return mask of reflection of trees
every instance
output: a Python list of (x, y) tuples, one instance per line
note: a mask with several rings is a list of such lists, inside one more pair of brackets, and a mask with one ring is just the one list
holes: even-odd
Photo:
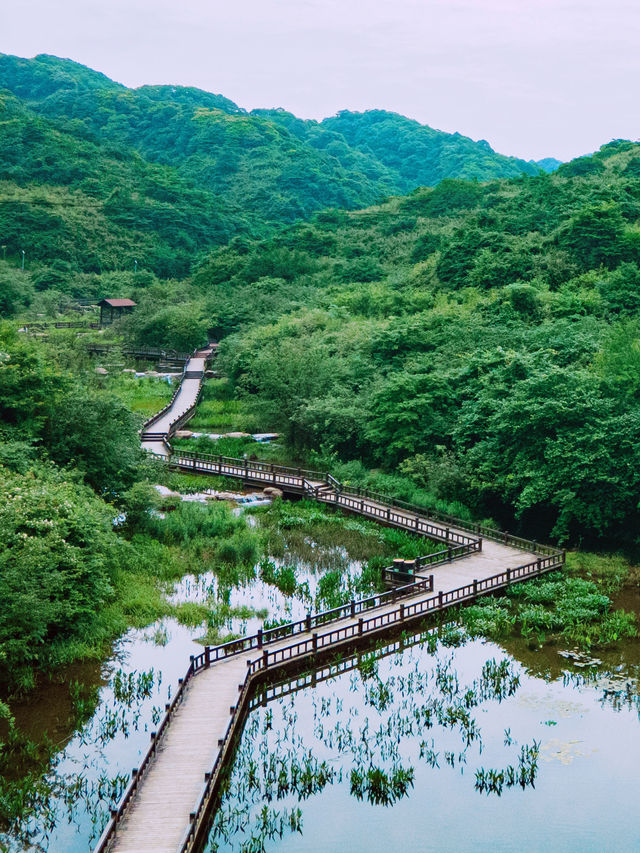
[(43, 735), (41, 744), (35, 744), (17, 733), (0, 755), (2, 759), (20, 760), (26, 769), (18, 778), (8, 779), (4, 773), (0, 774), (0, 825), (7, 833), (7, 837), (0, 836), (0, 849), (12, 849), (11, 844), (18, 843), (29, 849), (48, 849), (57, 827), (67, 822), (87, 829), (87, 838), (97, 839), (107, 819), (110, 806), (119, 800), (129, 780), (129, 773), (109, 775), (103, 769), (108, 765), (103, 748), (117, 738), (126, 738), (135, 731), (146, 729), (150, 722), (155, 725), (163, 709), (150, 701), (161, 690), (162, 674), (158, 671), (127, 671), (118, 668), (110, 677), (111, 700), (100, 705), (100, 714), (95, 714), (99, 698), (97, 689), (72, 681), (69, 685), (70, 703), (69, 730), (75, 730), (75, 739), (66, 754)]
[[(279, 692), (280, 698), (267, 706), (256, 706), (248, 720), (221, 806), (216, 816), (207, 849), (212, 852), (222, 846), (236, 851), (263, 851), (267, 842), (292, 831), (302, 832), (301, 803), (333, 784), (348, 784), (351, 795), (375, 805), (390, 806), (411, 793), (417, 761), (436, 769), (448, 765), (463, 770), (471, 754), (476, 760), (483, 750), (482, 732), (474, 712), (488, 702), (500, 702), (516, 693), (521, 682), (515, 664), (507, 658), (486, 660), (477, 678), (464, 683), (456, 670), (456, 653), (446, 647), (465, 642), (459, 630), (448, 626), (441, 630), (439, 644), (434, 635), (420, 634), (419, 654), (397, 653), (404, 642), (391, 644), (396, 653), (383, 660), (385, 650), (374, 652), (335, 665), (334, 674), (343, 670), (340, 677), (296, 681), (308, 685), (287, 699), (284, 685)], [(505, 787), (534, 785), (537, 769), (537, 744), (520, 745), (509, 733), (501, 747), (506, 754), (515, 754), (516, 760), (497, 770), (478, 768), (474, 785), (479, 792), (499, 794)], [(330, 675), (331, 666), (322, 670)]]

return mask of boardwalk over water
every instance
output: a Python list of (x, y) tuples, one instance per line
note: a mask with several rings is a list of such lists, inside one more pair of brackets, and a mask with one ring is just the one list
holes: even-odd
[(563, 553), (498, 531), (441, 516), (435, 520), (418, 509), (368, 492), (346, 489), (330, 475), (236, 459), (171, 452), (168, 436), (195, 408), (209, 351), (200, 351), (186, 364), (184, 382), (169, 406), (147, 424), (142, 434), (142, 444), (182, 470), (221, 474), (252, 485), (276, 486), (289, 495), (302, 495), (337, 508), (427, 537), (443, 545), (441, 552), (419, 560), (412, 568), (411, 582), (375, 596), (283, 626), (203, 651), (191, 663), (139, 770), (133, 777), (95, 851), (174, 853), (200, 849), (207, 836), (208, 821), (225, 764), (232, 755), (234, 734), (241, 728), (253, 685), (266, 674), (332, 654), (345, 653), (356, 643), (437, 613), (518, 581), (562, 566)]

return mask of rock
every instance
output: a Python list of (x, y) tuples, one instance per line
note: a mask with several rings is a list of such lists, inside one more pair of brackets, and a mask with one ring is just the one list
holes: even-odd
[(191, 431), (187, 430), (177, 430), (175, 433), (175, 437), (178, 438), (190, 438), (194, 435)]
[(105, 368), (101, 367), (96, 367), (95, 369), (95, 373), (99, 375), (108, 375), (108, 371)]
[(274, 498), (282, 498), (284, 493), (281, 489), (274, 487), (266, 487), (263, 491), (264, 494)]
[(245, 432), (230, 432), (225, 435), (222, 437), (231, 438), (243, 438), (250, 437), (250, 434), (249, 434)]
[(267, 443), (280, 437), (278, 433), (257, 433), (252, 435), (252, 438), (256, 441), (260, 443)]

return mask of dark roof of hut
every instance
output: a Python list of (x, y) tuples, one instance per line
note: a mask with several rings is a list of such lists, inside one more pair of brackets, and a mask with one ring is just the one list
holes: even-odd
[(105, 304), (111, 307), (135, 307), (136, 303), (130, 299), (126, 298), (106, 298), (100, 301), (99, 305)]

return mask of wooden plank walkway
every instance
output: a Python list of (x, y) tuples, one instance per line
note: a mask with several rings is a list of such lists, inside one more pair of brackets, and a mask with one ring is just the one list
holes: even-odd
[[(272, 667), (281, 668), (326, 651), (337, 652), (364, 637), (369, 637), (505, 587), (515, 580), (540, 574), (563, 565), (563, 553), (485, 528), (428, 518), (415, 508), (389, 504), (380, 497), (348, 491), (329, 475), (240, 460), (172, 452), (170, 445), (163, 444), (164, 456), (176, 467), (197, 472), (217, 473), (250, 483), (278, 486), (286, 493), (303, 495), (326, 504), (443, 542), (446, 547), (438, 565), (427, 565), (416, 573), (417, 583), (398, 592), (382, 595), (370, 604), (352, 605), (320, 616), (205, 651), (192, 661), (182, 684), (162, 724), (163, 731), (146, 758), (144, 772), (134, 778), (96, 848), (96, 853), (110, 850), (119, 853), (189, 853), (200, 848), (206, 836), (209, 813), (224, 764), (232, 756), (233, 736), (242, 722), (242, 708), (247, 706), (254, 677)], [(199, 388), (189, 384), (152, 426), (154, 432), (170, 434), (172, 424), (197, 400)], [(187, 364), (187, 371), (204, 369), (206, 355), (200, 352)], [(158, 442), (148, 442), (156, 453)], [(200, 380), (184, 379), (184, 385)]]
[[(250, 663), (260, 660), (264, 652), (250, 651), (212, 664), (192, 678), (179, 710), (168, 728), (163, 743), (118, 828), (117, 836), (111, 849), (120, 853), (141, 853), (145, 851), (160, 853), (177, 853), (192, 813), (196, 810), (197, 796), (205, 780), (205, 775), (214, 767), (219, 750), (218, 741), (222, 738), (232, 719), (231, 708), (235, 706)], [(537, 556), (493, 543), (490, 549), (453, 563), (434, 568), (434, 592), (410, 599), (411, 603), (419, 603), (425, 599), (493, 576), (501, 569), (513, 568), (526, 562), (535, 561)], [(292, 644), (289, 638), (269, 646), (270, 655), (286, 648)], [(321, 647), (323, 638), (337, 628), (332, 624), (315, 632)], [(377, 617), (397, 611), (397, 604), (389, 604), (374, 611)], [(339, 623), (340, 629), (358, 625), (359, 618), (346, 619)], [(296, 637), (297, 642), (310, 638), (311, 634), (305, 632)]]
[[(182, 381), (170, 404), (145, 424), (141, 434), (141, 444), (142, 448), (157, 455), (168, 458), (168, 450), (164, 441), (158, 440), (156, 436), (165, 436), (167, 440), (171, 434), (172, 427), (191, 410), (195, 410), (203, 381), (207, 361), (214, 350), (211, 346), (199, 350), (186, 362)], [(148, 435), (153, 435), (155, 439), (149, 439)]]

